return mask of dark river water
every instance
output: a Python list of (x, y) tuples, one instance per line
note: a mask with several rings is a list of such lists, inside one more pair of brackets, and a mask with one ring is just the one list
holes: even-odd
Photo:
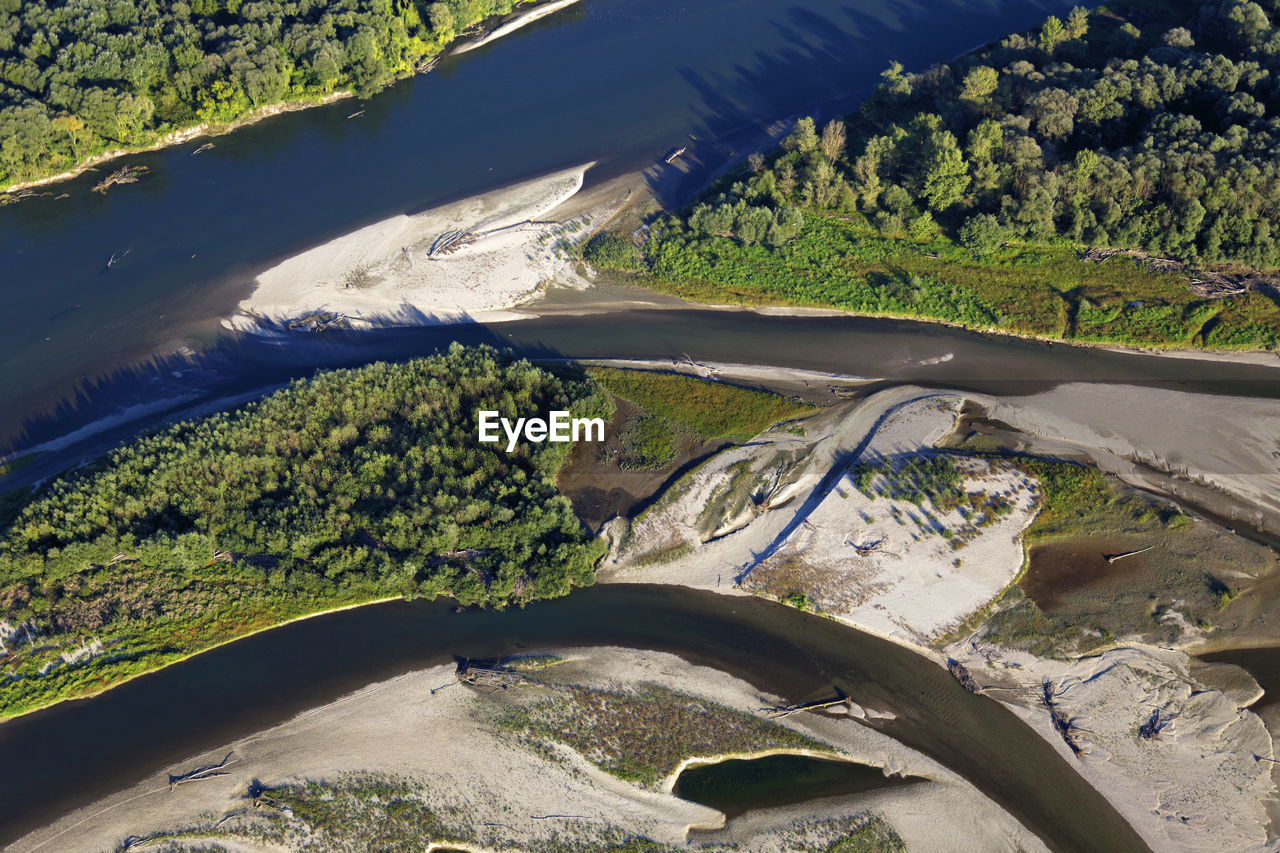
[[(438, 325), (354, 333), (295, 334), (278, 340), (228, 337), (196, 358), (173, 358), (115, 372), (87, 386), (74, 404), (37, 417), (16, 408), (0, 409), (0, 448), (29, 448), (87, 425), (96, 431), (77, 441), (58, 441), (45, 456), (16, 473), (23, 482), (50, 476), (78, 459), (100, 454), (137, 431), (140, 423), (157, 424), (166, 413), (196, 414), (236, 395), (250, 394), (324, 368), (352, 366), (379, 359), (396, 360), (433, 353), (455, 342), (490, 345), (536, 359), (575, 358), (692, 359), (815, 370), (1001, 396), (1030, 393), (1066, 382), (1119, 383), (1161, 387), (1203, 394), (1280, 398), (1280, 370), (1265, 365), (1131, 354), (976, 333), (934, 324), (840, 316), (767, 316), (750, 312), (691, 308), (615, 310), (587, 316), (553, 315), (511, 322)], [(105, 429), (122, 407), (131, 412), (133, 419)], [(1104, 427), (1106, 412), (1097, 414)]]
[[(132, 406), (135, 418), (213, 405), (330, 366), (430, 353), (452, 340), (507, 346), (532, 357), (689, 357), (835, 371), (988, 393), (1021, 393), (1065, 381), (1133, 382), (1211, 393), (1280, 396), (1272, 371), (1210, 362), (1154, 359), (982, 336), (934, 326), (848, 318), (777, 318), (715, 311), (626, 311), (279, 342), (243, 339), (216, 331), (257, 273), (274, 261), (374, 221), (594, 159), (589, 181), (655, 166), (667, 149), (690, 145), (690, 176), (658, 189), (680, 198), (770, 121), (806, 111), (827, 116), (851, 107), (892, 58), (916, 70), (1073, 6), (1068, 0), (588, 0), (377, 96), (284, 115), (215, 140), (215, 149), (192, 156), (205, 140), (123, 161), (152, 172), (140, 182), (100, 195), (90, 192), (101, 171), (51, 188), (51, 195), (0, 208), (0, 450), (29, 447)], [(1131, 829), (1048, 744), (995, 702), (966, 692), (940, 667), (897, 646), (779, 605), (658, 587), (598, 588), (500, 615), (426, 603), (384, 605), (298, 623), (229, 645), (99, 696), (0, 724), (0, 843), (183, 758), (279, 721), (357, 687), (458, 655), (490, 657), (530, 648), (599, 644), (666, 650), (735, 674), (797, 702), (827, 696), (834, 686), (898, 719), (876, 724), (964, 775), (1058, 851), (1145, 849)], [(127, 424), (62, 448), (37, 466), (56, 471), (67, 447), (82, 455), (118, 441), (137, 427)], [(192, 359), (138, 359), (184, 342), (202, 353)]]
[(613, 584), (574, 592), (568, 597), (506, 612), (455, 610), (450, 603), (400, 602), (334, 613), (249, 637), (127, 683), (96, 698), (63, 704), (0, 724), (0, 844), (65, 812), (164, 770), (168, 765), (276, 723), (357, 688), (417, 668), (449, 662), (455, 657), (494, 658), (518, 652), (581, 646), (608, 645), (665, 651), (736, 675), (794, 703), (830, 697), (837, 688), (866, 705), (898, 716), (875, 727), (933, 757), (971, 781), (1056, 850), (1114, 852), (1146, 849), (1134, 832), (1050, 745), (994, 700), (968, 693), (943, 668), (902, 647), (825, 619), (771, 602), (670, 587)]
[[(215, 149), (191, 156), (206, 140), (118, 161), (149, 166), (150, 176), (102, 195), (89, 191), (103, 170), (50, 187), (51, 195), (0, 208), (0, 407), (8, 418), (46, 412), (60, 401), (80, 405), (72, 389), (147, 353), (183, 341), (207, 341), (212, 319), (230, 313), (257, 271), (288, 255), (374, 221), (586, 161), (600, 162), (591, 179), (652, 166), (673, 146), (689, 145), (693, 184), (731, 153), (713, 140), (731, 140), (782, 116), (851, 108), (892, 58), (916, 70), (1070, 8), (1069, 0), (942, 0), (926, 3), (879, 0), (698, 0), (585, 0), (479, 50), (443, 60), (433, 73), (399, 83), (376, 97), (281, 115), (215, 140)], [(105, 263), (115, 254), (124, 258), (108, 272)]]
[(861, 764), (799, 755), (774, 755), (751, 759), (733, 759), (685, 769), (677, 779), (672, 792), (678, 797), (715, 808), (732, 818), (753, 810), (777, 807), (823, 798), (861, 794), (918, 781), (916, 777), (887, 777), (881, 769)]

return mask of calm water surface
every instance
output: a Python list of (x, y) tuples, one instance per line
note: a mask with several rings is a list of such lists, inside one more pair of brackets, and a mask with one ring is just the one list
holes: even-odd
[(749, 811), (799, 803), (822, 798), (861, 794), (918, 781), (915, 777), (887, 777), (881, 769), (861, 764), (796, 755), (776, 755), (752, 759), (732, 759), (683, 771), (677, 779), (673, 792), (678, 797), (718, 809), (731, 819)]
[[(52, 196), (0, 208), (0, 290), (7, 307), (0, 315), (0, 408), (10, 417), (47, 411), (86, 377), (102, 375), (152, 349), (197, 340), (210, 319), (230, 312), (256, 272), (280, 258), (373, 221), (589, 160), (599, 161), (598, 176), (652, 165), (673, 146), (689, 144), (695, 162), (711, 168), (729, 152), (704, 141), (725, 138), (778, 117), (855, 102), (892, 58), (917, 69), (1070, 8), (1069, 0), (941, 0), (929, 3), (880, 0), (699, 0), (586, 0), (484, 48), (442, 61), (433, 73), (403, 82), (366, 102), (354, 101), (283, 115), (217, 139), (213, 150), (191, 157), (204, 140), (126, 160), (152, 169), (146, 179), (101, 195), (89, 191), (101, 172), (54, 186)], [(106, 260), (127, 251), (108, 273)]]

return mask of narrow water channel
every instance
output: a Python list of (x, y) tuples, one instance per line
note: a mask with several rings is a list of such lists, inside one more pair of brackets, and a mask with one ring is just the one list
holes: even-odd
[(893, 711), (897, 719), (875, 723), (882, 731), (935, 758), (970, 781), (1058, 851), (1119, 851), (1146, 850), (1138, 835), (1053, 747), (995, 701), (966, 692), (943, 668), (901, 647), (828, 620), (770, 602), (678, 588), (643, 585), (608, 585), (577, 591), (567, 597), (505, 612), (454, 609), (448, 602), (400, 602), (346, 611), (292, 624), (221, 647), (88, 700), (63, 704), (0, 725), (0, 767), (22, 767), (23, 773), (0, 773), (0, 843), (7, 842), (80, 806), (163, 771), (168, 765), (264, 728), (365, 685), (415, 669), (451, 661), (454, 655), (483, 658), (544, 649), (608, 645), (663, 651), (728, 672), (791, 702), (814, 700), (838, 688), (864, 704)]

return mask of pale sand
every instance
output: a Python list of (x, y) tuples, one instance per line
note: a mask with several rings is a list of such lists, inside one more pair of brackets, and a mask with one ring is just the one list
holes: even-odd
[[(994, 646), (975, 638), (954, 645), (947, 651), (963, 662), (980, 685), (998, 685), (988, 693), (1008, 706), (1055, 747), (1128, 820), (1154, 850), (1218, 851), (1268, 849), (1266, 801), (1275, 795), (1270, 762), (1255, 758), (1273, 759), (1273, 742), (1260, 718), (1243, 707), (1256, 697), (1257, 689), (1236, 696), (1197, 679), (1184, 653), (1137, 644), (1073, 662), (1052, 661)], [(1081, 728), (1076, 737), (1084, 753), (1077, 760), (1054, 729), (1041, 699), (1043, 678), (1056, 684), (1060, 709)], [(1173, 718), (1158, 736), (1146, 740), (1136, 733), (1157, 709)]]
[[(866, 501), (845, 477), (823, 479), (835, 459), (848, 465), (851, 448), (873, 456), (916, 452), (934, 444), (951, 428), (960, 395), (897, 387), (806, 420), (807, 438), (774, 431), (758, 437), (749, 448), (720, 453), (692, 474), (687, 489), (675, 499), (657, 503), (627, 531), (619, 523), (610, 531), (615, 543), (601, 580), (670, 583), (740, 594), (733, 577), (788, 558), (823, 568), (832, 586), (819, 601), (833, 618), (904, 644), (942, 663), (929, 642), (999, 595), (1023, 565), (1021, 532), (1030, 517), (1020, 492), (1017, 511), (956, 553), (963, 565), (951, 566), (934, 538), (913, 539), (891, 521), (886, 500)], [(990, 691), (1061, 751), (1068, 752), (1038, 696), (1042, 676), (1064, 683), (1063, 708), (1089, 731), (1086, 757), (1070, 760), (1157, 850), (1259, 849), (1267, 842), (1265, 800), (1275, 794), (1269, 764), (1253, 757), (1272, 757), (1272, 740), (1259, 718), (1244, 707), (1257, 694), (1192, 677), (1190, 659), (1182, 650), (1158, 650), (1138, 644), (1072, 663), (1050, 661), (989, 646), (978, 638), (948, 647)], [(1266, 499), (1258, 484), (1273, 478), (1280, 460), (1266, 451), (1277, 439), (1274, 403), (1231, 397), (1194, 398), (1194, 412), (1173, 406), (1178, 394), (1148, 389), (1064, 385), (1054, 391), (1013, 401), (962, 395), (988, 406), (996, 417), (1045, 438), (1046, 446), (1120, 461), (1151, 453), (1152, 442), (1173, 442), (1182, 417), (1202, 417), (1190, 425), (1199, 443), (1180, 461), (1190, 475)], [(746, 459), (764, 483), (780, 452), (795, 454), (789, 469), (766, 484), (764, 503), (709, 525), (705, 510)], [(1157, 706), (1179, 716), (1159, 739), (1137, 739), (1136, 730)], [(885, 535), (894, 553), (872, 559), (851, 556), (849, 543)], [(1101, 417), (1116, 426), (1109, 432), (1080, 422)], [(1186, 624), (1185, 643), (1194, 643), (1200, 632)], [(673, 559), (651, 559), (684, 545)], [(994, 488), (1018, 487), (996, 479)]]
[(554, 0), (556, 1), (539, 6), (496, 28), (492, 32), (477, 40), (465, 43), (452, 51), (453, 55), (461, 54), (477, 49), (513, 32), (539, 19), (576, 3), (579, 0)]
[[(574, 274), (566, 252), (556, 249), (559, 240), (571, 245), (588, 234), (584, 219), (560, 223), (539, 220), (581, 189), (588, 164), (584, 165), (419, 213), (393, 217), (342, 236), (286, 260), (257, 276), (255, 291), (239, 305), (239, 313), (224, 324), (252, 331), (320, 311), (343, 315), (354, 326), (458, 320), (489, 310), (505, 308), (531, 296), (547, 280)], [(429, 253), (443, 237), (458, 232), (470, 234), (475, 239), (448, 252)]]
[(1046, 392), (1029, 396), (982, 400), (993, 418), (1003, 420), (1033, 435), (1060, 442), (1060, 450), (1082, 452), (1094, 458), (1104, 468), (1142, 486), (1151, 477), (1132, 463), (1141, 463), (1172, 474), (1189, 489), (1201, 483), (1235, 496), (1254, 510), (1241, 518), (1280, 532), (1280, 405), (1274, 400), (1208, 395), (1126, 385), (1069, 383)]
[[(480, 691), (453, 684), (453, 668), (445, 665), (370, 686), (330, 704), (306, 712), (281, 725), (186, 760), (19, 841), (12, 850), (97, 851), (128, 836), (188, 826), (201, 814), (223, 815), (245, 808), (244, 793), (253, 778), (271, 786), (288, 780), (333, 778), (348, 770), (397, 774), (426, 782), (431, 808), (459, 807), (461, 816), (480, 815), (494, 825), (478, 827), (484, 847), (508, 850), (558, 831), (585, 838), (610, 827), (682, 844), (691, 826), (716, 828), (725, 822), (718, 811), (674, 798), (667, 785), (645, 790), (605, 774), (568, 749), (558, 749), (553, 760), (521, 745), (490, 723), (512, 701), (520, 702), (530, 690)], [(788, 716), (783, 724), (827, 743), (850, 759), (933, 781), (823, 806), (823, 814), (854, 815), (872, 806), (917, 850), (1044, 850), (1043, 844), (965, 780), (929, 758), (839, 712)], [(719, 671), (691, 665), (672, 655), (612, 648), (560, 651), (569, 662), (536, 673), (545, 681), (614, 687), (656, 683), (749, 712), (778, 701)], [(786, 821), (775, 815), (748, 832), (732, 826), (746, 850), (781, 851)], [(230, 751), (226, 775), (169, 788), (166, 776), (220, 761)], [(804, 805), (789, 810), (788, 821), (812, 816)], [(573, 821), (537, 820), (535, 815), (582, 815)], [(241, 850), (269, 849), (240, 839)]]
[[(805, 436), (788, 433), (789, 426), (769, 431), (746, 446), (721, 453), (697, 469), (678, 498), (660, 502), (634, 522), (625, 538), (616, 525), (612, 533), (620, 544), (600, 572), (601, 581), (669, 583), (740, 594), (734, 581), (789, 561), (799, 561), (824, 578), (825, 592), (813, 591), (824, 612), (861, 629), (919, 649), (1001, 594), (1022, 566), (1021, 532), (1033, 516), (1033, 497), (1022, 477), (1010, 471), (974, 472), (971, 487), (1013, 492), (1014, 509), (958, 551), (939, 535), (924, 535), (910, 517), (920, 513), (913, 505), (862, 496), (846, 472), (832, 472), (834, 465), (915, 453), (936, 443), (953, 428), (960, 396), (900, 386), (878, 393), (855, 405), (839, 405), (801, 422)], [(747, 501), (714, 518), (708, 511), (746, 464), (752, 472), (747, 487), (768, 496), (762, 503)], [(882, 539), (881, 551), (861, 557), (850, 543), (863, 544)], [(959, 528), (958, 514), (939, 518), (947, 527)], [(895, 506), (908, 521), (900, 526), (891, 516)], [(680, 548), (673, 559), (660, 558)]]

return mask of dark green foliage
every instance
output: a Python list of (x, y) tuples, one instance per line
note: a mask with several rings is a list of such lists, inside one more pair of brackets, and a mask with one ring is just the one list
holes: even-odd
[(852, 473), (859, 489), (869, 497), (884, 497), (892, 500), (908, 502), (922, 507), (927, 500), (941, 511), (946, 512), (958, 505), (963, 494), (960, 489), (963, 477), (954, 459), (947, 455), (927, 455), (917, 454), (900, 459), (858, 464)]
[[(322, 374), (238, 410), (183, 424), (131, 444), (93, 465), (46, 486), (19, 512), (0, 540), (0, 616), (14, 623), (29, 621), (42, 642), (7, 658), (6, 666), (20, 675), (0, 689), (0, 713), (86, 689), (243, 633), (324, 608), (389, 596), (451, 594), (464, 603), (507, 604), (566, 594), (572, 585), (590, 585), (602, 545), (588, 538), (552, 478), (572, 445), (522, 443), (513, 451), (477, 441), (477, 411), (493, 408), (512, 418), (568, 408), (578, 416), (608, 416), (609, 397), (585, 376), (555, 375), (524, 362), (510, 362), (490, 350), (455, 347), (445, 356)], [(112, 654), (34, 675), (42, 665), (89, 637), (111, 643)]]
[[(1066, 22), (1050, 17), (1035, 37), (1011, 36), (997, 46), (882, 86), (854, 127), (871, 129), (853, 141), (855, 167), (849, 176), (866, 215), (895, 206), (885, 187), (902, 186), (918, 208), (934, 201), (944, 134), (968, 141), (962, 173), (972, 181), (967, 199), (955, 208), (956, 224), (975, 214), (993, 214), (1010, 237), (1036, 241), (1059, 236), (1095, 245), (1141, 247), (1192, 262), (1234, 262), (1261, 268), (1280, 267), (1280, 164), (1276, 76), (1280, 71), (1280, 31), (1270, 25), (1280, 6), (1227, 0), (1207, 3), (1118, 4), (1091, 15), (1077, 9)], [(960, 175), (951, 153), (945, 153), (944, 184)], [(993, 145), (989, 136), (997, 128), (1001, 138)]]
[[(725, 179), (686, 214), (655, 222), (643, 257), (658, 286), (688, 299), (832, 306), (866, 314), (928, 318), (1055, 338), (1137, 344), (1269, 349), (1280, 346), (1280, 308), (1264, 289), (1213, 300), (1190, 291), (1186, 274), (1161, 273), (1128, 260), (1082, 265), (1071, 244), (1140, 249), (1193, 264), (1242, 265), (1263, 270), (1280, 266), (1280, 83), (1280, 31), (1270, 25), (1280, 6), (1226, 0), (1220, 3), (1124, 4), (1052, 20), (1030, 37), (1021, 35), (916, 75), (895, 63), (859, 116), (821, 145), (812, 122), (803, 122), (771, 157), (752, 157), (749, 168)], [(767, 213), (778, 223), (776, 239), (760, 235)], [(795, 233), (780, 223), (794, 216)]]
[(611, 232), (603, 232), (588, 242), (584, 250), (584, 259), (593, 265), (630, 272), (638, 271), (641, 267), (640, 257), (631, 242)]
[(382, 0), (256, 0), (192, 0), (189, 4), (156, 0), (74, 0), (8, 0), (0, 8), (0, 186), (57, 173), (103, 150), (148, 145), (170, 131), (203, 123), (226, 124), (261, 106), (349, 89), (363, 96), (410, 72), (423, 57), (438, 51), (458, 30), (490, 14), (509, 12), (513, 0), (451, 0), (433, 5), (428, 26), (426, 3)]

